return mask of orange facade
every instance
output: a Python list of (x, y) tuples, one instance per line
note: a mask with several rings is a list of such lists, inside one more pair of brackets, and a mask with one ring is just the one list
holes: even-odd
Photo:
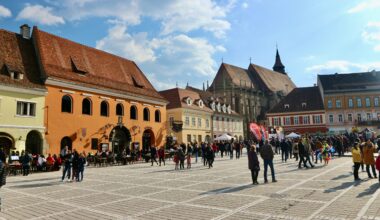
[[(163, 146), (166, 136), (166, 109), (165, 105), (151, 104), (148, 98), (144, 102), (131, 100), (109, 96), (99, 93), (93, 93), (80, 90), (76, 90), (60, 87), (47, 85), (48, 94), (45, 101), (46, 105), (45, 112), (46, 140), (49, 146), (47, 153), (59, 153), (62, 147), (71, 144), (70, 148), (85, 152), (94, 151), (104, 148), (108, 145), (109, 150), (116, 151), (115, 140), (115, 130), (123, 130), (126, 135), (125, 143), (119, 143), (130, 147), (134, 143), (138, 143), (140, 151), (144, 145), (153, 143), (157, 146)], [(62, 98), (65, 96), (71, 98), (72, 103), (71, 108), (71, 112), (62, 112), (62, 105), (68, 103), (63, 103)], [(84, 99), (88, 99), (91, 104), (91, 111), (90, 115), (82, 114), (83, 107), (82, 103)], [(108, 116), (101, 116), (101, 102), (107, 103), (108, 111)], [(135, 106), (137, 111), (137, 119), (131, 119), (131, 106)], [(149, 110), (149, 121), (144, 120), (144, 109)], [(121, 122), (115, 108), (119, 104), (118, 110), (120, 115), (120, 105), (122, 110)]]

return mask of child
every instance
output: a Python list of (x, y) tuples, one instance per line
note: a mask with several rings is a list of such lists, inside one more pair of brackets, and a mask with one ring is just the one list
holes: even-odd
[(190, 169), (191, 167), (191, 153), (188, 153), (187, 156), (187, 169)]
[(324, 165), (328, 165), (329, 161), (331, 157), (330, 148), (328, 144), (326, 143), (325, 143), (323, 148), (322, 155), (324, 161)]

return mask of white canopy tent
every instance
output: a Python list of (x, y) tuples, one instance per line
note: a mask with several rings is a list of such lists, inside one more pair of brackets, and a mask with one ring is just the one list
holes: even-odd
[(224, 141), (228, 140), (228, 141), (232, 139), (234, 137), (227, 135), (229, 134), (222, 134), (222, 135), (214, 139), (214, 140), (219, 141)]
[(299, 135), (293, 132), (292, 132), (284, 137), (289, 138), (298, 138), (302, 136), (300, 135)]

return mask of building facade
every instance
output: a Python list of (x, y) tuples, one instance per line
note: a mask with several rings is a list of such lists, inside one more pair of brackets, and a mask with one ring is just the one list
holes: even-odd
[(208, 91), (197, 89), (193, 87), (187, 86), (186, 89), (191, 90), (198, 93), (205, 104), (213, 111), (212, 118), (212, 139), (213, 139), (224, 134), (227, 134), (235, 138), (233, 140), (244, 140), (243, 125), (243, 119), (240, 115), (233, 111), (231, 105), (224, 103), (222, 98), (214, 97), (212, 93)]
[(168, 133), (178, 144), (184, 143), (186, 144), (192, 142), (210, 142), (212, 139), (212, 117), (213, 111), (204, 102), (198, 92), (187, 89), (175, 88), (173, 89), (165, 90), (160, 92), (161, 95), (166, 98), (169, 102), (167, 106), (167, 116), (168, 120), (167, 125), (168, 129)]
[(42, 79), (47, 90), (44, 110), (45, 137), (49, 147), (47, 153), (59, 153), (64, 146), (81, 151), (109, 150), (119, 153), (128, 148), (142, 149), (155, 145), (163, 145), (166, 135), (166, 107), (167, 101), (157, 92), (134, 62), (51, 34), (34, 27), (32, 37), (36, 54), (39, 61)]
[(293, 132), (300, 134), (319, 134), (327, 132), (324, 107), (322, 98), (318, 87), (306, 87), (302, 88), (295, 88), (281, 101), (270, 110), (267, 114), (267, 118), (269, 122), (269, 131), (273, 130), (277, 130), (281, 127), (284, 133), (287, 134)]
[(354, 127), (360, 131), (367, 128), (379, 131), (380, 127), (380, 106), (379, 102), (380, 96), (380, 72), (376, 71), (371, 72), (340, 74), (318, 75), (318, 85), (322, 95), (326, 111), (326, 120), (330, 133), (340, 133), (351, 132)]
[[(20, 153), (25, 150), (34, 154), (39, 154), (45, 152), (47, 146), (44, 142), (45, 131), (44, 120), (44, 113), (46, 89), (44, 87), (41, 80), (39, 80), (39, 72), (36, 58), (31, 40), (23, 37), (23, 35), (4, 30), (0, 30), (0, 123), (0, 146), (8, 155), (13, 151)], [(27, 26), (21, 26), (21, 31), (26, 28), (30, 28)]]
[(236, 112), (243, 117), (243, 128), (244, 136), (248, 138), (252, 137), (252, 136), (249, 130), (249, 124), (253, 122), (263, 124), (267, 123), (265, 115), (267, 111), (268, 111), (281, 100), (291, 91), (295, 88), (295, 85), (286, 73), (285, 68), (282, 64), (280, 57), (277, 50), (275, 66), (272, 68), (280, 72), (273, 71), (257, 65), (250, 63), (247, 69), (242, 68), (228, 64), (222, 63), (210, 87), (206, 90), (213, 93), (214, 97), (220, 97), (224, 103), (231, 105), (232, 110)]

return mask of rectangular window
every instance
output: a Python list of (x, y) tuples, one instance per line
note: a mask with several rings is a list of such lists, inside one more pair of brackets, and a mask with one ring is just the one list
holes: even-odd
[(206, 119), (206, 128), (209, 128), (210, 124), (209, 123), (209, 119)]
[(175, 117), (171, 116), (169, 118), (170, 126), (173, 126), (174, 118)]
[(365, 98), (365, 103), (366, 107), (370, 107), (371, 105), (370, 98), (368, 97)]
[(379, 107), (379, 99), (380, 98), (376, 97), (374, 99), (374, 105), (375, 107)]
[(353, 114), (348, 114), (348, 121), (351, 122), (353, 121), (352, 118), (353, 120), (352, 115)]
[(285, 125), (290, 125), (291, 124), (290, 121), (291, 123), (290, 117), (286, 117), (285, 120)]
[(202, 127), (202, 119), (200, 118), (198, 118), (198, 127)]
[(371, 113), (367, 113), (367, 121), (371, 121), (372, 119), (372, 114)]
[(343, 116), (344, 115), (340, 114), (338, 116), (338, 120), (341, 124), (343, 121)]
[(192, 118), (192, 126), (195, 127), (196, 125), (196, 120), (193, 116)]
[(309, 116), (304, 116), (303, 119), (303, 124), (309, 124)]
[(275, 126), (279, 126), (279, 118), (275, 117), (274, 118), (274, 124)]
[(350, 98), (348, 100), (348, 106), (349, 108), (353, 108), (353, 100), (354, 99)]
[(314, 123), (317, 124), (321, 124), (321, 116), (320, 115), (316, 115), (315, 117), (314, 115)]
[(21, 101), (17, 101), (17, 110), (16, 114), (20, 116), (35, 116), (36, 114), (36, 103), (26, 102)]
[(187, 136), (187, 141), (188, 143), (191, 142), (191, 135), (189, 133)]
[(299, 117), (297, 116), (295, 117), (294, 118), (294, 124), (297, 125), (299, 124)]
[(360, 107), (358, 108), (362, 107), (362, 105), (361, 98), (357, 98), (357, 107)]
[(334, 121), (334, 116), (333, 115), (329, 115), (329, 123), (333, 123)]
[(189, 117), (187, 115), (185, 118), (185, 125), (188, 126), (189, 126), (190, 121), (189, 123)]
[(341, 104), (341, 100), (336, 100), (336, 108), (341, 108), (342, 107)]
[(332, 101), (330, 100), (328, 100), (328, 104), (327, 104), (329, 109), (333, 108), (332, 107)]
[(202, 141), (202, 135), (198, 135), (198, 143), (201, 143)]
[(362, 121), (362, 118), (360, 113), (357, 114), (357, 119), (359, 122)]

